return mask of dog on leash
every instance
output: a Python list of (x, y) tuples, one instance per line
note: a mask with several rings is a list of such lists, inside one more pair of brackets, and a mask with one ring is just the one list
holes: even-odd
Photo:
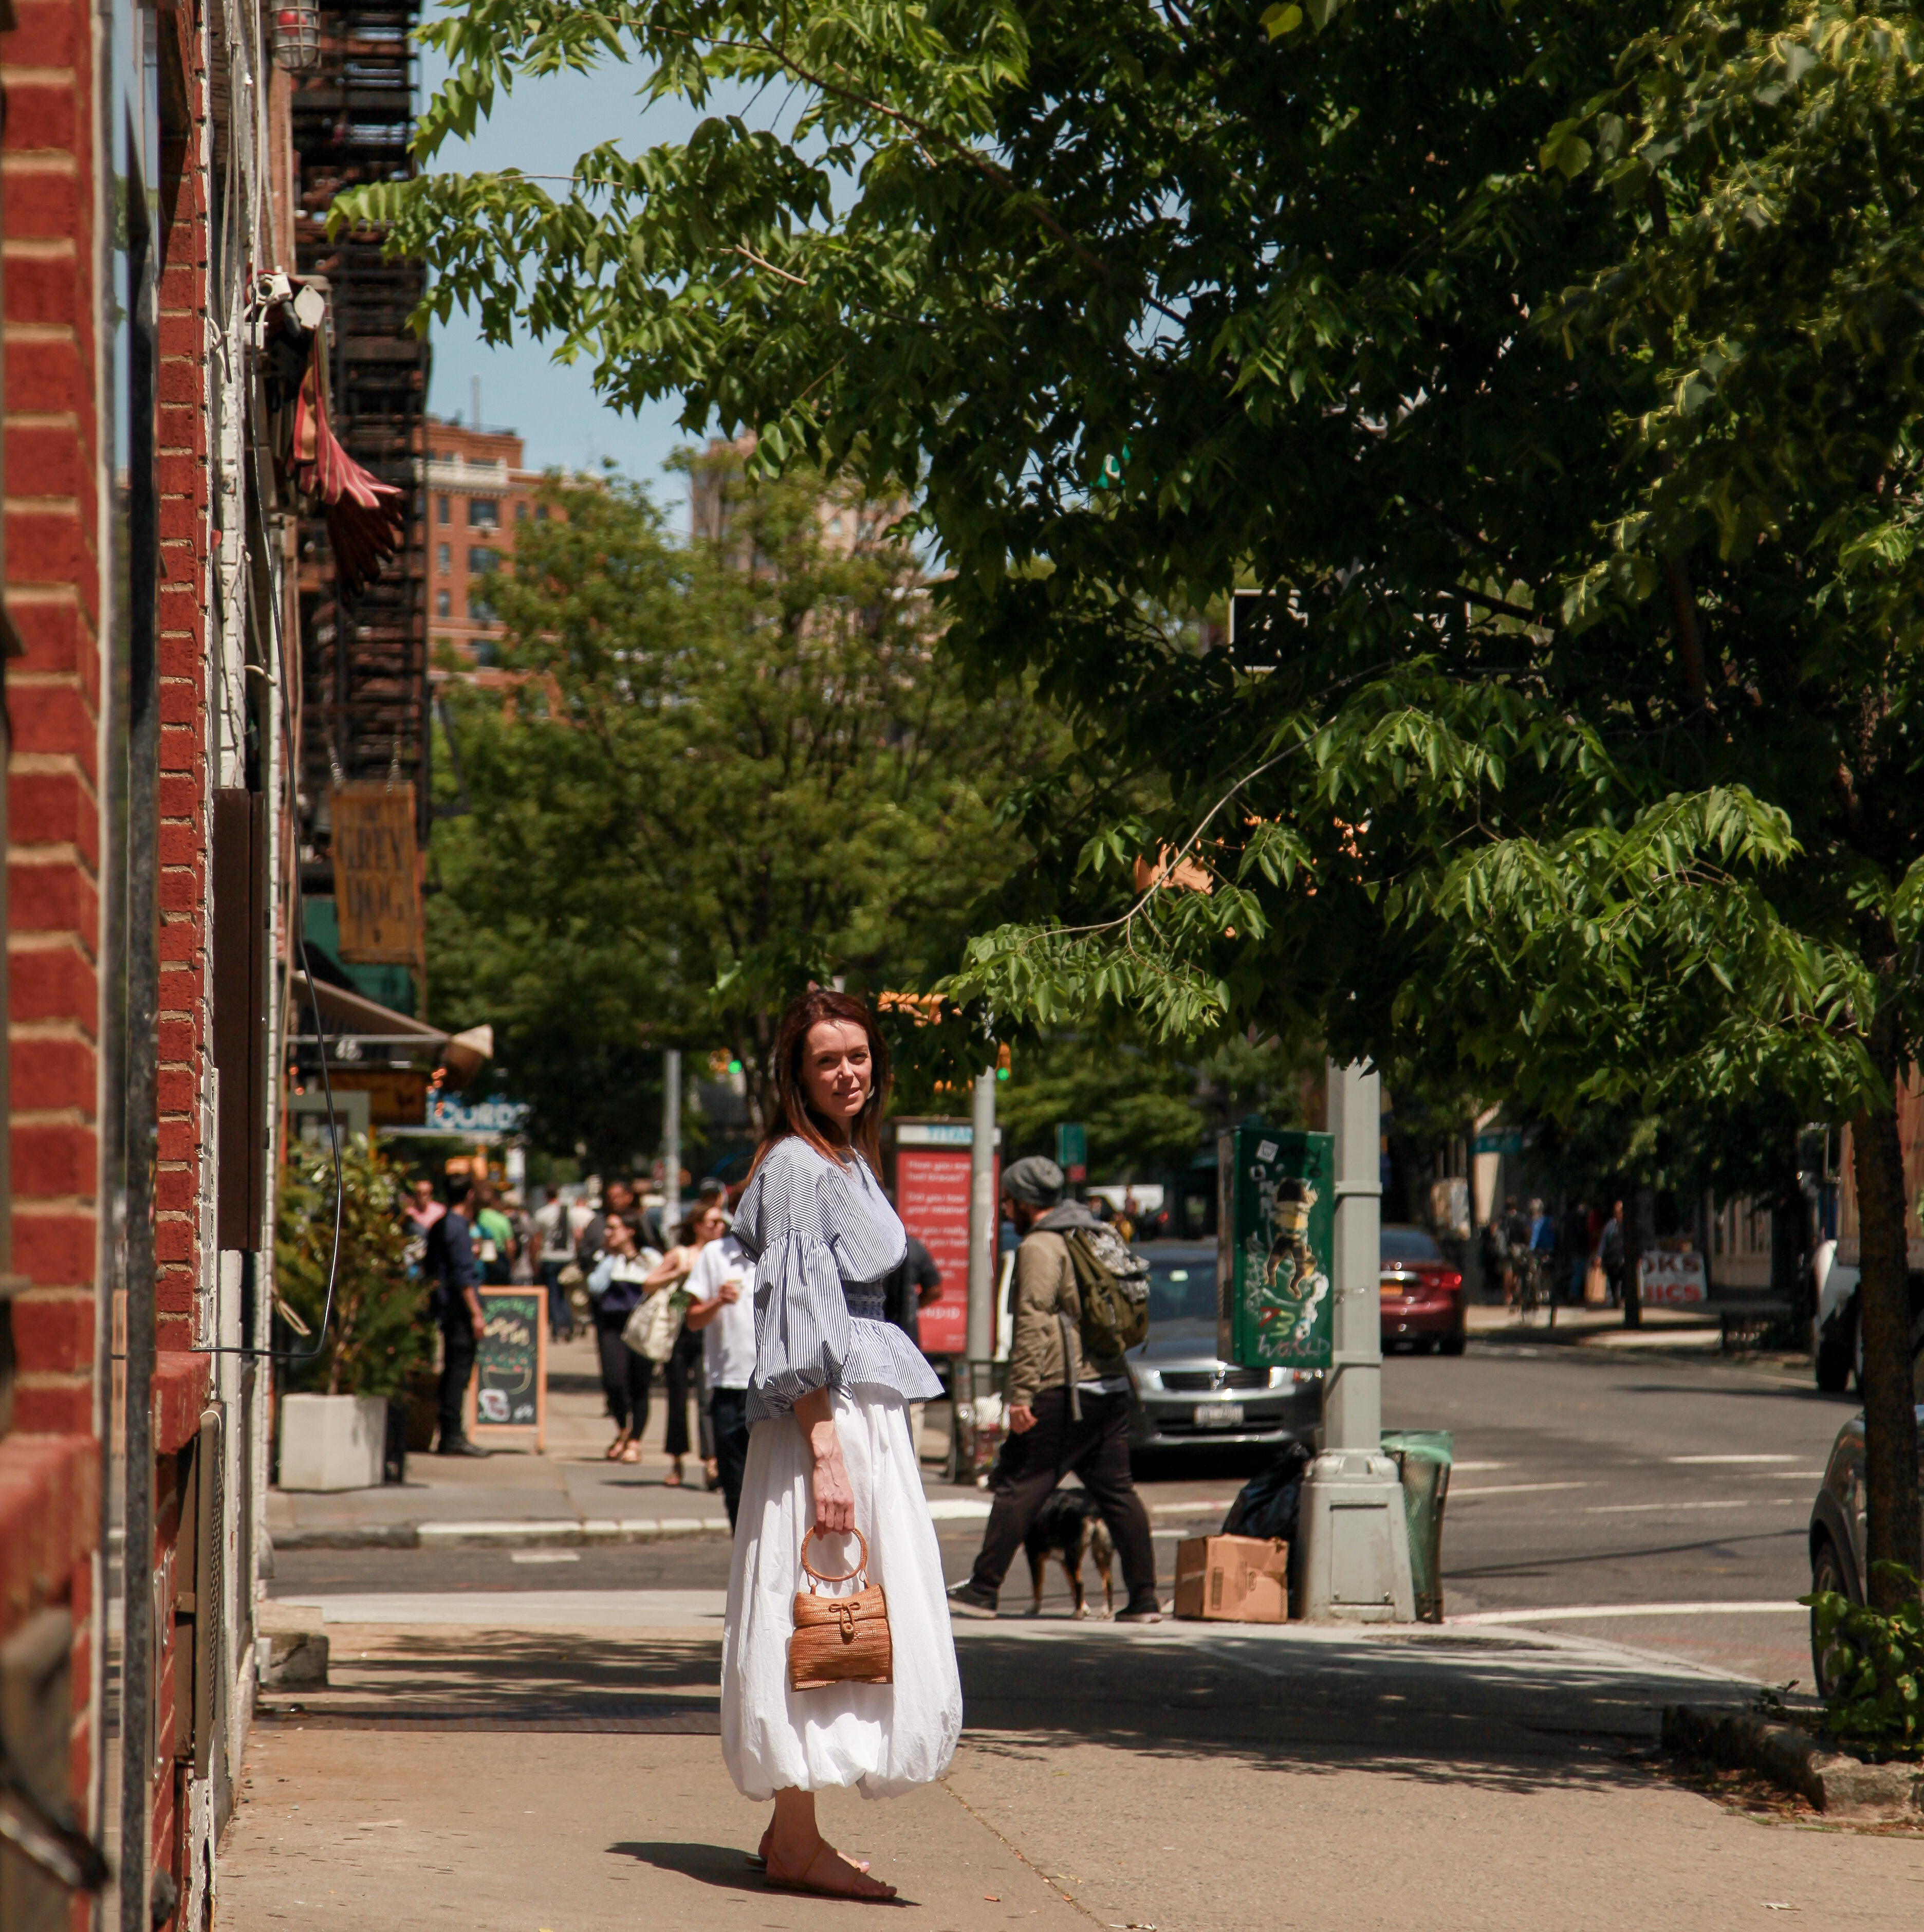
[(1092, 1498), (1084, 1490), (1059, 1489), (1044, 1503), (1024, 1538), (1024, 1547), (1031, 1573), (1035, 1598), (1030, 1615), (1040, 1614), (1047, 1562), (1053, 1556), (1066, 1571), (1077, 1620), (1089, 1616), (1081, 1570), (1085, 1554), (1093, 1560), (1103, 1584), (1104, 1617), (1113, 1616), (1113, 1541)]

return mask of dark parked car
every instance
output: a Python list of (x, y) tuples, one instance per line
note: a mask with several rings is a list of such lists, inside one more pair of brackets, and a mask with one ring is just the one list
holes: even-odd
[(1440, 1351), (1448, 1354), (1461, 1354), (1465, 1346), (1464, 1288), (1462, 1276), (1428, 1232), (1411, 1225), (1384, 1224), (1380, 1231), (1380, 1304), (1382, 1346), (1386, 1354), (1399, 1345)]
[[(1836, 1438), (1811, 1516), (1809, 1532), (1812, 1592), (1836, 1592), (1861, 1604), (1866, 1600), (1866, 1494), (1864, 1420), (1861, 1413), (1844, 1425)], [(1818, 1694), (1828, 1695), (1831, 1684), (1824, 1655), (1818, 1648), (1813, 1619), (1812, 1660)], [(1924, 1406), (1916, 1409), (1921, 1454), (1924, 1454)]]
[(1279, 1444), (1293, 1438), (1311, 1442), (1320, 1418), (1320, 1372), (1281, 1368), (1243, 1369), (1224, 1363), (1217, 1353), (1216, 1250), (1213, 1245), (1146, 1242), (1135, 1249), (1150, 1264), (1149, 1330), (1146, 1340), (1128, 1353), (1131, 1386), (1131, 1447), (1141, 1450), (1157, 1450), (1200, 1444)]

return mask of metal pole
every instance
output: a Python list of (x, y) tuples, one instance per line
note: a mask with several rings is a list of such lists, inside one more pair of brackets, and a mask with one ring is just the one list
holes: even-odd
[(994, 1183), (994, 1145), (996, 1119), (996, 1080), (993, 1066), (975, 1078), (972, 1091), (970, 1175), (971, 1178), (966, 1348), (970, 1365), (988, 1363), (993, 1354), (993, 1253), (997, 1207)]
[(676, 1238), (675, 1228), (681, 1216), (679, 1186), (682, 1163), (681, 1108), (682, 1080), (682, 1055), (680, 1049), (670, 1048), (663, 1052), (663, 1073), (664, 1088), (664, 1229), (671, 1242)]
[(1340, 1069), (1328, 1068), (1329, 1127), (1335, 1142), (1335, 1192), (1333, 1277), (1333, 1343), (1337, 1363), (1325, 1385), (1325, 1450), (1377, 1450), (1381, 1433), (1380, 1274), (1380, 1088), (1377, 1072), (1354, 1065)]
[(1396, 1463), (1380, 1450), (1380, 1082), (1374, 1069), (1331, 1065), (1326, 1067), (1329, 1129), (1334, 1142), (1335, 1205), (1332, 1289), (1334, 1297), (1332, 1366), (1325, 1382), (1323, 1449), (1306, 1477), (1299, 1515), (1302, 1542), (1302, 1596), (1305, 1617), (1332, 1622), (1413, 1621), (1415, 1605), (1401, 1486)]

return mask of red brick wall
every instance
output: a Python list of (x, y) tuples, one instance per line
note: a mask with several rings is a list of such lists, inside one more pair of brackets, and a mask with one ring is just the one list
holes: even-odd
[(97, 1245), (99, 817), (97, 759), (100, 619), (96, 318), (90, 8), (79, 0), (19, 0), (17, 30), (0, 38), (0, 76), (8, 110), (0, 160), (0, 223), (4, 223), (6, 597), (27, 654), (7, 668), (7, 698), (15, 732), (8, 777), (10, 1033), (15, 1268), (34, 1283), (13, 1309), (19, 1367), (15, 1428), (91, 1435)]

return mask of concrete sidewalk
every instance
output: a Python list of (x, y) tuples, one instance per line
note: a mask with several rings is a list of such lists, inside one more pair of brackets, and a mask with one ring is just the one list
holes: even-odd
[[(591, 1544), (639, 1542), (682, 1535), (727, 1535), (723, 1498), (704, 1489), (699, 1456), (685, 1459), (683, 1484), (671, 1486), (672, 1463), (663, 1449), (667, 1412), (658, 1376), (638, 1465), (607, 1461), (604, 1453), (614, 1432), (605, 1412), (592, 1341), (552, 1345), (545, 1448), (500, 1447), (485, 1459), (442, 1458), (427, 1452), (409, 1454), (405, 1484), (324, 1494), (271, 1490), (268, 1500), (268, 1531), (278, 1549), (413, 1547), (455, 1544)], [(930, 1495), (938, 1516), (986, 1517), (988, 1507), (974, 1489), (950, 1490), (937, 1481), (928, 1471)], [(925, 1429), (925, 1470), (935, 1433)]]
[[(1212, 1932), (1473, 1927), (1496, 1932), (1777, 1923), (1782, 1912), (1839, 1928), (1910, 1927), (1924, 1894), (1924, 1846), (1917, 1838), (1811, 1828), (1742, 1816), (1668, 1780), (1647, 1758), (1664, 1701), (1746, 1701), (1750, 1687), (1594, 1642), (1511, 1631), (1353, 1631), (1181, 1624), (1136, 1629), (1047, 1618), (958, 1626), (968, 1728), (943, 1784), (889, 1804), (829, 1793), (822, 1808), (829, 1834), (903, 1888), (904, 1917), (934, 1929), (1035, 1924)], [(743, 1866), (767, 1810), (739, 1798), (723, 1772), (715, 1736), (719, 1636), (694, 1607), (659, 1603), (655, 1625), (498, 1628), (501, 1598), (453, 1605), (439, 1627), (333, 1622), (334, 1685), (325, 1694), (264, 1699), (220, 1867), (216, 1926), (227, 1932), (289, 1925), (470, 1926), (577, 1932), (644, 1926), (810, 1928), (846, 1922), (850, 1907), (769, 1892)]]

